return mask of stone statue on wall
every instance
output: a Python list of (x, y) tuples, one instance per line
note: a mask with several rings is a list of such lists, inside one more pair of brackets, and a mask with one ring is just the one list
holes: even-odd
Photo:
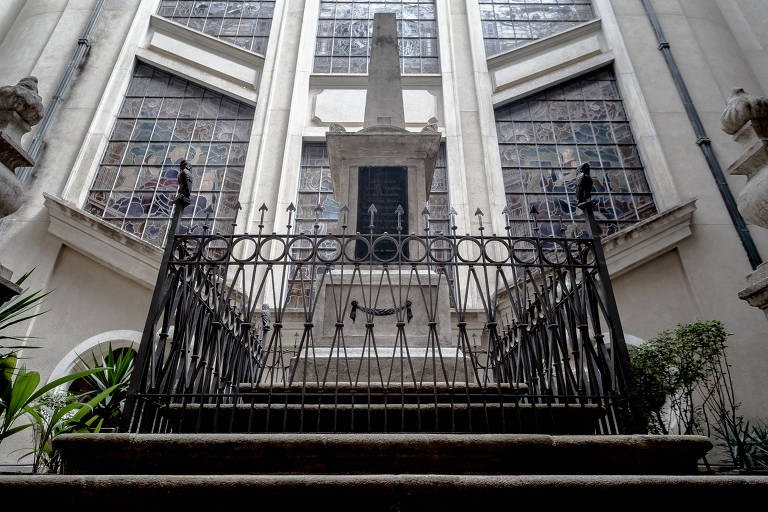
[[(721, 118), (721, 127), (724, 132), (733, 135), (733, 140), (739, 144), (741, 150), (738, 156), (728, 167), (727, 172), (732, 175), (744, 175), (747, 179), (745, 186), (740, 190), (737, 200), (739, 210), (747, 221), (764, 228), (768, 228), (768, 98), (751, 95), (737, 87), (731, 94)], [(739, 292), (739, 297), (753, 306), (760, 308), (768, 317), (768, 263), (764, 263), (747, 277), (748, 286)]]
[(38, 94), (37, 86), (38, 82), (35, 77), (26, 77), (13, 86), (6, 86), (0, 87), (0, 218), (10, 215), (19, 209), (23, 202), (24, 191), (21, 183), (15, 174), (15, 169), (19, 167), (30, 167), (34, 165), (34, 161), (21, 146), (21, 138), (30, 131), (33, 126), (39, 123), (42, 118), (44, 110), (41, 98)]
[(732, 92), (727, 101), (726, 107), (721, 117), (721, 129), (726, 133), (732, 135), (736, 134), (747, 122), (754, 120), (768, 120), (768, 98), (764, 97), (759, 97), (746, 93), (744, 89), (740, 88), (736, 88)]
[(38, 81), (36, 77), (26, 77), (21, 80), (14, 86), (6, 86), (0, 87), (0, 112), (16, 112), (21, 119), (27, 124), (27, 131), (40, 122), (43, 116), (44, 110), (42, 99), (38, 94)]

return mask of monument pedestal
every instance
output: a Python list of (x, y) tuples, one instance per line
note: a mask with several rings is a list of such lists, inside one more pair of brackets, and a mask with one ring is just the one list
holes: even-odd
[(457, 341), (451, 337), (449, 288), (445, 276), (429, 270), (402, 271), (378, 269), (355, 270), (332, 270), (325, 275), (317, 299), (313, 340), (291, 361), (291, 370), (297, 368), (294, 380), (317, 382), (382, 382), (386, 383), (415, 382), (466, 382), (467, 378), (464, 369), (465, 358), (470, 381), (473, 374), (469, 355), (457, 349)]

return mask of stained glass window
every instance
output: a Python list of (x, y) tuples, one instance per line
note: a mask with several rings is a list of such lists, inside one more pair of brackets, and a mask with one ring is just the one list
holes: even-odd
[(162, 0), (158, 12), (160, 16), (259, 54), (265, 54), (276, 1), (229, 0), (217, 1), (185, 0)]
[[(342, 230), (339, 221), (339, 211), (341, 206), (334, 200), (333, 187), (326, 144), (322, 142), (306, 142), (303, 146), (297, 197), (296, 223), (295, 232), (313, 233), (317, 206), (322, 206), (322, 211), (318, 211), (319, 234), (340, 234)], [(430, 221), (433, 232), (448, 233), (449, 226), (448, 176), (444, 144), (442, 144), (439, 151), (429, 199)], [(300, 297), (303, 289), (300, 275), (293, 275), (289, 300), (289, 306), (301, 307)], [(309, 282), (309, 269), (305, 267), (304, 289)], [(294, 250), (301, 250), (298, 243), (293, 245)], [(303, 293), (310, 293), (307, 288)]]
[(545, 91), (495, 110), (496, 124), (506, 196), (515, 235), (530, 235), (535, 227), (529, 214), (534, 206), (541, 236), (562, 235), (569, 225), (584, 218), (576, 207), (577, 165), (587, 162), (592, 167), (593, 197), (597, 202), (595, 215), (605, 234), (610, 234), (656, 213), (656, 209), (612, 70), (607, 67), (551, 88)]
[(590, 0), (478, 0), (486, 52), (489, 57), (509, 50), (537, 39), (545, 37), (561, 32), (595, 17)]
[(377, 2), (368, 0), (321, 0), (315, 52), (314, 72), (323, 73), (367, 73), (374, 12), (395, 12), (397, 20), (398, 42), (402, 74), (436, 73), (440, 72), (437, 32), (437, 21), (434, 0), (382, 0)]
[(193, 166), (192, 202), (183, 212), (180, 231), (231, 233), (239, 209), (238, 198), (254, 113), (253, 107), (144, 64), (137, 64), (85, 206), (88, 212), (156, 246), (164, 244), (177, 185), (178, 165), (184, 158)]

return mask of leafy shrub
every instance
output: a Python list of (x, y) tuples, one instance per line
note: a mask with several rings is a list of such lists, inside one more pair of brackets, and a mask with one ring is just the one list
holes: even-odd
[(720, 321), (701, 321), (685, 325), (679, 325), (672, 331), (664, 331), (639, 346), (630, 347), (630, 357), (637, 388), (648, 423), (648, 432), (662, 434), (698, 434), (715, 437), (727, 451), (731, 462), (736, 468), (757, 469), (768, 463), (768, 429), (751, 427), (737, 412), (740, 404), (736, 399), (728, 361), (726, 340), (730, 335)]

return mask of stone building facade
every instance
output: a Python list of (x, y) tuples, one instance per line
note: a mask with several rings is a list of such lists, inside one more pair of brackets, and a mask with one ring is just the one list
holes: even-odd
[[(260, 205), (266, 204), (265, 231), (282, 231), (291, 202), (297, 205), (297, 228), (314, 223), (313, 208), (322, 204), (322, 232), (335, 231), (340, 205), (334, 200), (324, 136), (333, 123), (357, 131), (363, 124), (371, 18), (379, 9), (397, 12), (406, 127), (416, 131), (435, 123), (443, 138), (429, 203), (435, 222), (447, 229), (449, 208), (455, 209), (459, 233), (475, 231), (473, 212), (479, 207), (493, 232), (504, 232), (503, 208), (507, 205), (515, 234), (529, 234), (532, 208), (542, 234), (561, 235), (579, 227), (574, 194), (576, 166), (587, 161), (594, 169), (597, 210), (625, 332), (637, 342), (682, 322), (719, 318), (733, 334), (729, 349), (738, 397), (748, 419), (766, 417), (768, 397), (761, 391), (768, 372), (764, 346), (768, 325), (762, 312), (737, 297), (753, 268), (710, 171), (641, 0), (312, 0), (196, 1), (178, 0), (7, 0), (0, 14), (0, 63), (5, 84), (36, 75), (44, 104), (49, 105), (88, 21), (97, 20), (88, 55), (58, 107), (26, 185), (25, 206), (1, 223), (0, 262), (20, 274), (35, 266), (31, 286), (55, 291), (47, 300), (48, 313), (32, 321), (29, 331), (44, 340), (45, 348), (28, 352), (28, 365), (51, 379), (70, 371), (78, 355), (107, 346), (135, 346), (140, 338), (168, 226), (178, 161), (185, 158), (193, 165), (193, 203), (185, 210), (181, 230), (258, 231)], [(741, 151), (718, 126), (727, 97), (735, 86), (757, 95), (768, 95), (768, 9), (762, 0), (650, 0), (717, 158), (724, 169)], [(763, 228), (748, 226), (758, 252), (768, 255), (768, 235)], [(726, 177), (735, 196), (744, 185), (744, 177)], [(482, 336), (483, 324), (472, 327)]]

